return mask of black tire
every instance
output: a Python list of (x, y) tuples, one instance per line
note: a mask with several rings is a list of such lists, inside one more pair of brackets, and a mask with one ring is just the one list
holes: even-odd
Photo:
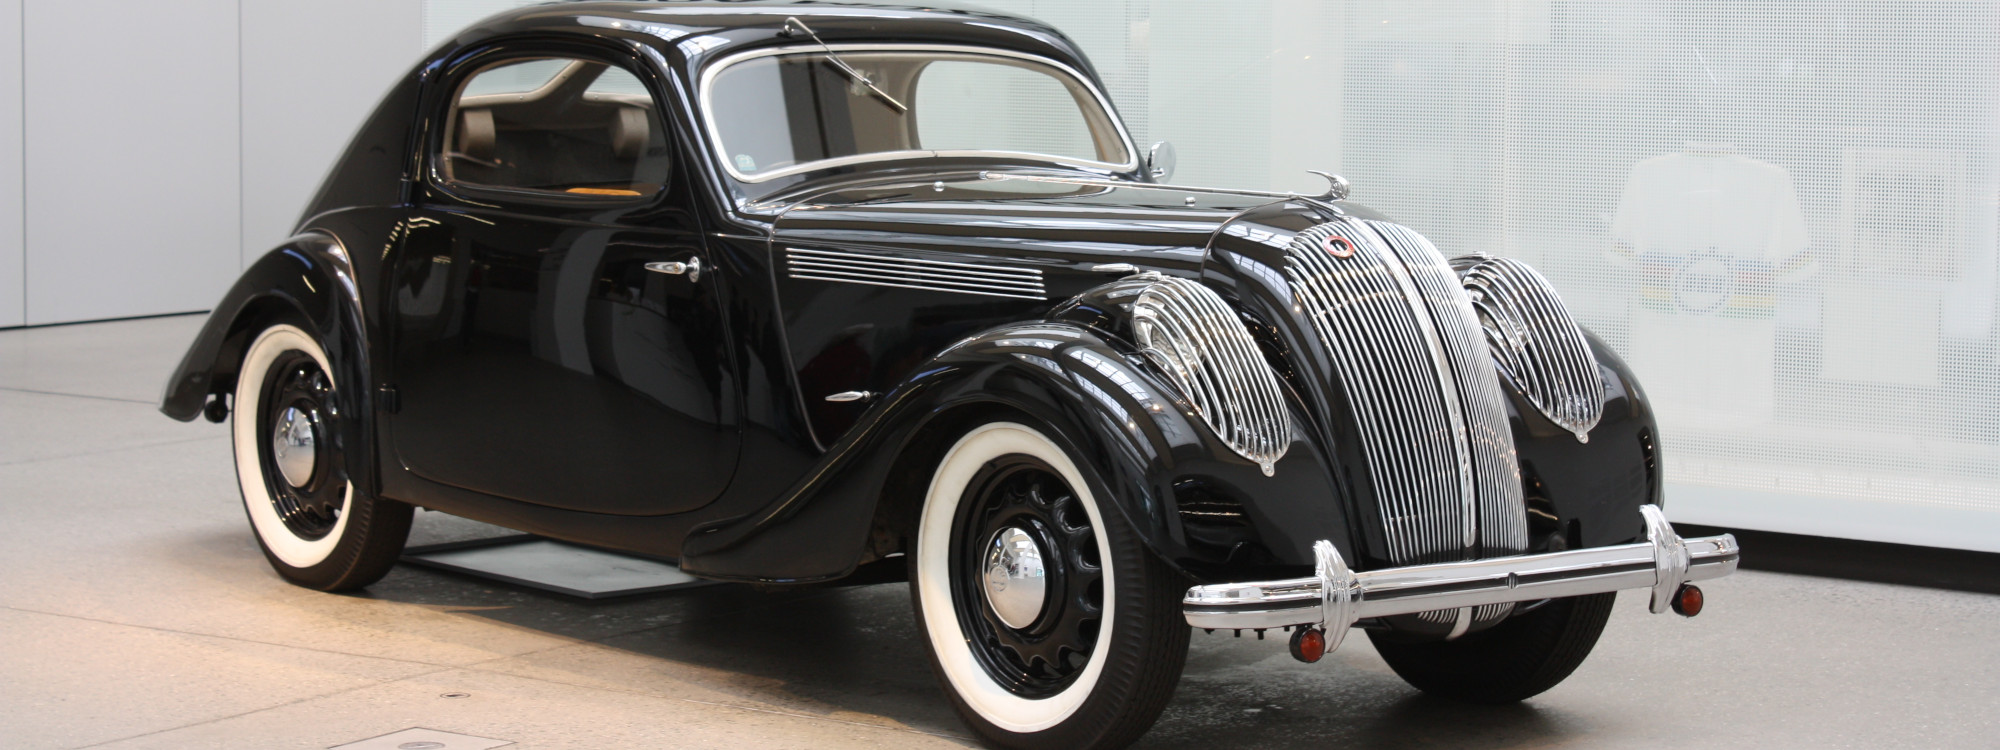
[(1591, 652), (1608, 619), (1616, 594), (1606, 593), (1555, 600), (1484, 631), (1472, 633), (1453, 641), (1404, 642), (1392, 633), (1369, 632), (1371, 641), (1393, 671), (1411, 685), (1433, 695), (1471, 703), (1502, 704), (1517, 702), (1548, 690), (1567, 678)]
[(340, 409), (335, 371), (321, 343), (303, 327), (280, 321), (259, 331), (246, 351), (234, 397), (231, 431), (239, 485), (251, 526), (265, 557), (284, 580), (300, 586), (326, 591), (352, 590), (372, 584), (388, 573), (400, 555), (412, 522), (413, 508), (407, 504), (371, 497), (350, 482), (339, 420), (358, 418)]
[[(989, 745), (1007, 748), (1118, 748), (1129, 744), (1148, 731), (1173, 695), (1186, 657), (1190, 630), (1178, 608), (1187, 584), (1147, 549), (1117, 510), (1099, 500), (1091, 468), (1048, 437), (1049, 432), (1017, 422), (995, 421), (967, 431), (936, 465), (909, 554), (910, 584), (919, 627), (926, 633), (933, 670), (960, 717)], [(1006, 585), (987, 583), (994, 571), (1034, 570), (1008, 581), (1041, 593), (1034, 607), (1008, 597)], [(1001, 540), (1034, 541), (1032, 558), (1010, 557), (995, 569), (982, 562)], [(1012, 626), (1001, 608), (1012, 603)]]

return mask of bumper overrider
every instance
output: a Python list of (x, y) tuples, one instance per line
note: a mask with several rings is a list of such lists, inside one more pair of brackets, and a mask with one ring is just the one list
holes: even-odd
[[(1282, 580), (1204, 585), (1188, 589), (1182, 611), (1191, 626), (1208, 629), (1324, 628), (1324, 652), (1336, 649), (1346, 631), (1361, 619), (1646, 588), (1651, 589), (1650, 611), (1661, 614), (1674, 604), (1688, 583), (1728, 575), (1738, 567), (1739, 547), (1732, 534), (1684, 539), (1675, 532), (1657, 505), (1640, 506), (1649, 541), (1615, 546), (1355, 572), (1348, 567), (1330, 541), (1315, 543), (1316, 569), (1314, 576)], [(1693, 591), (1694, 606), (1699, 607), (1699, 591)]]

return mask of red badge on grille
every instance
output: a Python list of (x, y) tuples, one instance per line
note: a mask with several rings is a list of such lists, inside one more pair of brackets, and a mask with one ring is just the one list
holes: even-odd
[(1344, 259), (1352, 257), (1356, 251), (1355, 246), (1346, 238), (1336, 235), (1329, 235), (1323, 242), (1323, 249), (1334, 257)]

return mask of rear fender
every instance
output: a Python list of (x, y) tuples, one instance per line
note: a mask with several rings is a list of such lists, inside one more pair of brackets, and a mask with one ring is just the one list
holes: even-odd
[(166, 386), (160, 409), (165, 414), (182, 422), (195, 419), (211, 397), (228, 398), (233, 392), (242, 358), (253, 337), (267, 324), (281, 320), (303, 326), (318, 338), (331, 360), (338, 388), (335, 405), (347, 415), (364, 415), (364, 419), (343, 419), (342, 442), (355, 479), (371, 492), (376, 491), (372, 432), (373, 378), (369, 367), (358, 291), (350, 259), (341, 243), (329, 234), (310, 232), (292, 238), (253, 263), (218, 303)]

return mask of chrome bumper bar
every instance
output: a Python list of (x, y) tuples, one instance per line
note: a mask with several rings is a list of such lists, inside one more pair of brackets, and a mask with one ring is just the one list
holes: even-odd
[(1645, 588), (1651, 588), (1651, 612), (1663, 613), (1682, 584), (1729, 575), (1738, 567), (1739, 546), (1731, 534), (1685, 540), (1676, 534), (1656, 505), (1640, 507), (1649, 541), (1616, 546), (1356, 572), (1349, 569), (1331, 542), (1317, 541), (1315, 576), (1273, 581), (1206, 585), (1190, 588), (1183, 601), (1183, 613), (1191, 626), (1209, 629), (1263, 629), (1315, 624), (1326, 628), (1326, 651), (1333, 651), (1348, 628), (1360, 619)]

